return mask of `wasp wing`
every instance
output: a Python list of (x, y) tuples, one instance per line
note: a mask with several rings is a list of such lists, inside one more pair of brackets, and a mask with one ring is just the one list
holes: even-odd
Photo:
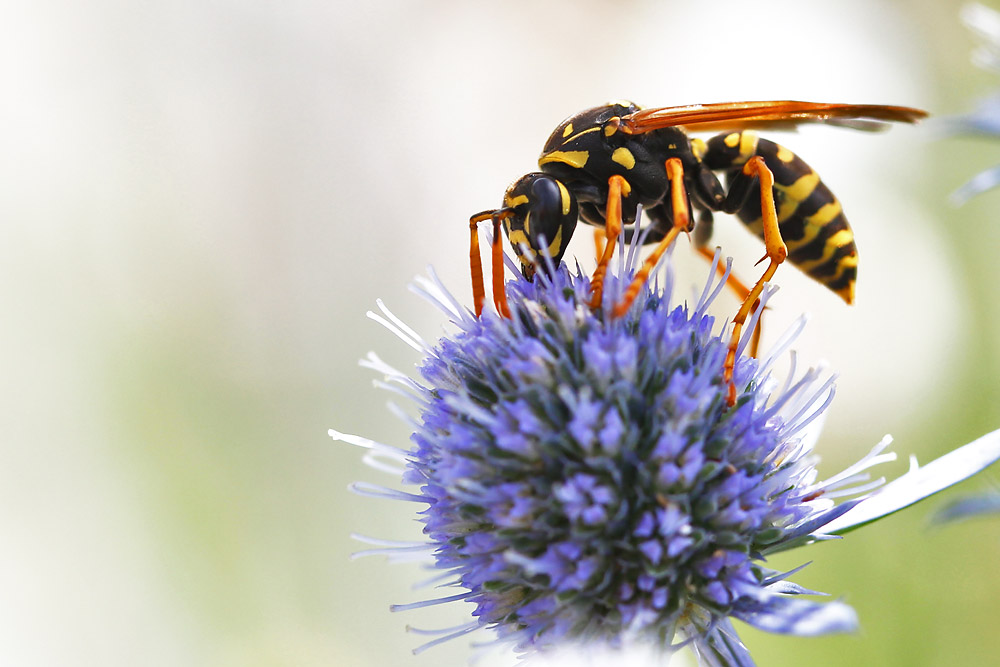
[(639, 134), (666, 127), (680, 126), (697, 131), (754, 128), (792, 129), (802, 123), (825, 122), (865, 130), (882, 130), (887, 122), (900, 122), (913, 123), (927, 116), (925, 111), (908, 107), (883, 105), (818, 103), (786, 100), (782, 101), (757, 101), (666, 107), (641, 110), (623, 117), (620, 122), (627, 133)]

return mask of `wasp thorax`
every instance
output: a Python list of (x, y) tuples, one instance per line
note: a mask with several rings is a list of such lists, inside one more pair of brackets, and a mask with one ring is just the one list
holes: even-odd
[(539, 265), (544, 269), (547, 264), (541, 257), (549, 257), (553, 266), (558, 265), (568, 245), (577, 221), (578, 211), (575, 199), (565, 185), (555, 178), (543, 173), (535, 172), (523, 176), (508, 187), (504, 197), (504, 208), (513, 213), (504, 219), (504, 227), (510, 242), (521, 264), (524, 276), (530, 279)]

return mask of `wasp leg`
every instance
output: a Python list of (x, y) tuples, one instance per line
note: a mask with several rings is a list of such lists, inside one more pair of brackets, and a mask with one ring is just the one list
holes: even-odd
[(626, 313), (635, 299), (653, 269), (681, 231), (689, 232), (690, 220), (687, 192), (684, 183), (684, 176), (682, 162), (677, 158), (670, 158), (665, 162), (667, 176), (670, 183), (673, 218), (673, 226), (662, 238), (657, 246), (644, 262), (627, 289), (621, 302), (613, 308), (613, 317), (620, 317)]
[(500, 233), (500, 224), (503, 219), (510, 216), (502, 211), (495, 211), (491, 210), (476, 214), (470, 218), (470, 268), (475, 314), (477, 318), (481, 316), (485, 299), (485, 284), (479, 246), (478, 233), (478, 223), (488, 220), (493, 220), (493, 231), (492, 258), (494, 302), (501, 315), (509, 318), (509, 312), (506, 299), (503, 280), (503, 260)]
[(620, 175), (613, 175), (609, 180), (609, 189), (605, 219), (605, 231), (607, 242), (601, 255), (591, 281), (592, 298), (590, 306), (595, 309), (600, 307), (602, 299), (604, 278), (606, 274), (608, 264), (613, 256), (617, 239), (622, 230), (622, 198), (629, 195), (632, 186)]
[(593, 232), (595, 249), (595, 256), (598, 258), (602, 258), (607, 238), (603, 229), (599, 227), (595, 227)]
[[(731, 272), (730, 273), (727, 279), (727, 285), (731, 290), (735, 292), (742, 303), (749, 295), (751, 291), (744, 283)], [(758, 318), (756, 325), (753, 332), (750, 344), (750, 356), (756, 358), (757, 356), (762, 327), (762, 318)], [(713, 262), (715, 258), (715, 253), (704, 246), (696, 246), (696, 251), (704, 258), (710, 262)], [(726, 270), (724, 265), (720, 263), (717, 267), (717, 272), (720, 276), (724, 275)], [(751, 315), (755, 312), (759, 306), (759, 298), (754, 303), (751, 309)]]
[(483, 270), (479, 247), (478, 232), (478, 223), (492, 218), (493, 211), (486, 211), (472, 216), (469, 223), (470, 231), (470, 268), (475, 314), (478, 319), (481, 315), (485, 298), (485, 292)]
[(760, 156), (754, 156), (744, 164), (739, 179), (759, 179), (763, 230), (766, 254), (761, 260), (768, 259), (769, 265), (761, 277), (745, 297), (741, 306), (733, 320), (734, 326), (724, 367), (724, 380), (728, 385), (727, 403), (730, 407), (736, 404), (736, 388), (733, 378), (736, 354), (743, 326), (758, 300), (766, 282), (770, 281), (779, 266), (787, 256), (787, 248), (784, 243), (778, 226), (777, 213), (773, 196), (774, 178), (772, 173)]
[(501, 317), (510, 318), (510, 313), (505, 293), (502, 236), (500, 226), (503, 218), (508, 216), (502, 214), (493, 216), (492, 272), (492, 279), (494, 304)]

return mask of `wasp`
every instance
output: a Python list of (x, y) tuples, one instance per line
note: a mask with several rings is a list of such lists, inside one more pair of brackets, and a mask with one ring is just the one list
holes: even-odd
[[(493, 221), (493, 298), (499, 313), (509, 317), (504, 286), (499, 227), (506, 233), (527, 279), (546, 266), (538, 257), (547, 256), (555, 267), (564, 254), (579, 220), (603, 229), (606, 241), (591, 282), (593, 308), (601, 308), (604, 277), (618, 239), (641, 233), (644, 243), (657, 245), (634, 276), (621, 301), (610, 308), (611, 317), (621, 317), (629, 308), (653, 269), (680, 233), (694, 232), (695, 244), (704, 250), (710, 237), (714, 212), (734, 214), (764, 241), (768, 266), (752, 288), (742, 290), (743, 302), (735, 317), (724, 369), (729, 405), (735, 404), (736, 392), (732, 377), (740, 334), (766, 284), (786, 259), (848, 302), (853, 303), (858, 258), (854, 235), (835, 196), (807, 164), (788, 149), (757, 135), (758, 128), (789, 129), (802, 123), (825, 122), (866, 130), (883, 128), (889, 122), (913, 123), (927, 115), (923, 110), (901, 106), (775, 101), (738, 102), (643, 109), (631, 102), (619, 101), (588, 109), (569, 117), (557, 126), (545, 144), (538, 162), (540, 170), (519, 178), (506, 189), (501, 208), (472, 215), (470, 258), (476, 316), (481, 315), (485, 293), (477, 232), (479, 222)], [(721, 132), (706, 141), (688, 136), (689, 131)], [(635, 227), (639, 205), (650, 222), (641, 230)], [(725, 175), (726, 188), (717, 175)]]

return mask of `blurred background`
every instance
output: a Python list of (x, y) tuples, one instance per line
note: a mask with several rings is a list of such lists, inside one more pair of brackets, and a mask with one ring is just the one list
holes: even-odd
[[(561, 118), (609, 99), (628, 98), (648, 106), (780, 98), (917, 105), (941, 117), (968, 111), (1000, 81), (968, 62), (974, 41), (958, 19), (960, 3), (922, 0), (656, 2), (652, 0), (477, 3), (431, 0), (240, 2), (222, 0), (124, 1), (6, 3), (0, 23), (0, 270), (2, 383), (0, 491), (0, 665), (461, 665), (472, 654), (463, 638), (413, 658), (405, 625), (434, 626), (451, 612), (391, 614), (387, 605), (428, 596), (410, 586), (424, 574), (374, 557), (350, 562), (352, 531), (401, 540), (420, 535), (409, 507), (348, 494), (350, 480), (392, 481), (360, 464), (361, 452), (327, 437), (329, 427), (404, 446), (409, 436), (357, 360), (373, 349), (398, 368), (412, 370), (416, 354), (365, 316), (378, 297), (426, 338), (441, 333), (442, 317), (405, 287), (430, 262), (461, 301), (469, 305), (466, 222), (470, 213), (498, 205), (507, 183), (533, 168), (542, 144)], [(1000, 143), (950, 136), (929, 123), (873, 135), (816, 126), (776, 138), (810, 162), (839, 196), (856, 231), (862, 263), (854, 308), (789, 267), (779, 271), (763, 344), (773, 341), (803, 309), (813, 317), (797, 346), (806, 362), (826, 360), (841, 379), (819, 448), (824, 476), (834, 474), (891, 432), (902, 459), (914, 452), (923, 463), (1000, 425), (1000, 307), (993, 270), (1000, 245), (1000, 190), (955, 208), (947, 195), (977, 172), (1000, 162)], [(814, 560), (796, 581), (844, 598), (860, 612), (860, 634), (807, 640), (743, 632), (760, 664), (986, 664), (1000, 654), (1000, 516), (931, 529), (927, 515), (950, 498), (995, 486), (988, 475), (841, 541), (774, 559), (779, 570)], [(716, 221), (716, 240), (749, 280), (763, 247), (735, 222)], [(681, 245), (676, 254), (682, 284), (703, 282), (706, 267)], [(591, 262), (590, 230), (582, 230), (575, 252)], [(903, 460), (882, 470), (892, 477), (906, 470)]]

